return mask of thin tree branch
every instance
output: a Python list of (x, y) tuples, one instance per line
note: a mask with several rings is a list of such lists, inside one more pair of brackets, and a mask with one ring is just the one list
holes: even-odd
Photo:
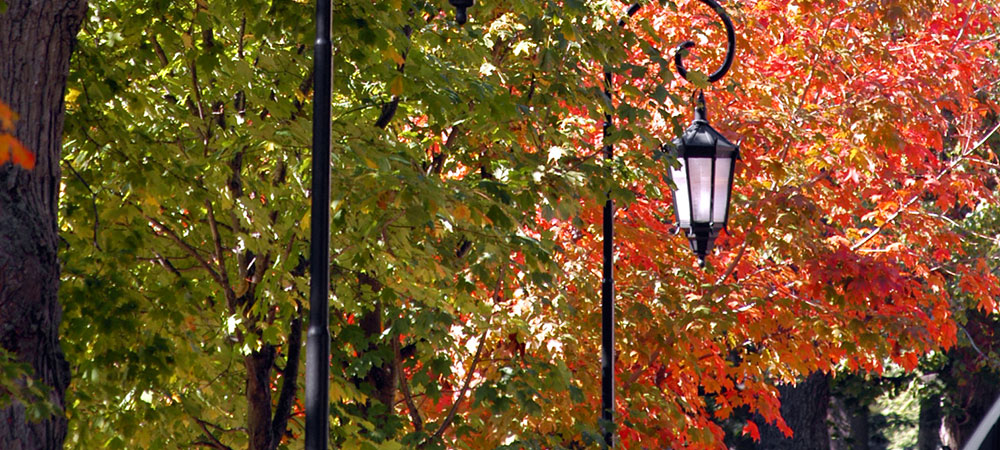
[(414, 431), (420, 433), (423, 429), (423, 420), (415, 403), (414, 403), (412, 394), (409, 388), (409, 384), (402, 369), (398, 336), (393, 338), (394, 363), (396, 367), (395, 371), (398, 377), (398, 382), (414, 428)]
[(207, 426), (206, 427), (207, 422), (198, 418), (195, 418), (196, 421), (205, 434), (211, 441), (211, 446), (218, 449), (233, 450), (224, 444), (210, 432)]
[(295, 400), (297, 386), (300, 355), (302, 343), (302, 321), (301, 304), (299, 308), (298, 316), (291, 320), (291, 328), (287, 342), (286, 363), (282, 378), (282, 385), (272, 421), (272, 439), (270, 447), (273, 450), (277, 449), (286, 430), (288, 421), (291, 416), (291, 409)]
[(480, 340), (475, 354), (468, 370), (461, 390), (459, 396), (452, 405), (445, 419), (434, 433), (420, 448), (424, 447), (430, 442), (441, 438), (446, 429), (450, 426), (453, 421), (459, 407), (465, 398), (469, 389), (476, 366), (479, 362), (486, 339), (486, 335), (488, 331), (484, 331), (480, 336)]
[(240, 60), (245, 59), (244, 52), (244, 42), (246, 26), (246, 14), (244, 13), (241, 18), (241, 22), (239, 30), (238, 46), (238, 50), (237, 54)]
[[(485, 330), (480, 336), (480, 340), (475, 354), (466, 374), (459, 396), (452, 405), (447, 415), (433, 435), (421, 444), (418, 448), (423, 448), (431, 442), (440, 438), (453, 421), (459, 407), (466, 396), (474, 374), (476, 366), (481, 359), (482, 352), (486, 340), (486, 336), (489, 330)], [(502, 288), (507, 266), (506, 263), (500, 267), (496, 286), (492, 295), (494, 302), (498, 301), (500, 292)]]
[(191, 76), (192, 85), (193, 91), (196, 101), (197, 112), (200, 119), (204, 121), (205, 118), (200, 84), (198, 80), (196, 65), (192, 60), (189, 64), (189, 69)]
[(215, 257), (219, 270), (228, 305), (231, 313), (236, 311), (236, 296), (229, 279), (224, 256), (221, 237), (218, 230), (218, 225), (215, 219), (212, 204), (210, 200), (206, 200), (205, 204), (207, 208), (207, 215), (214, 244)]
[(166, 55), (155, 34), (151, 31), (147, 31), (149, 34), (150, 39), (153, 46), (154, 52), (157, 56), (162, 66), (164, 67), (168, 66), (169, 62)]
[(98, 233), (100, 225), (100, 221), (97, 204), (96, 205), (97, 196), (91, 187), (74, 167), (68, 159), (63, 159), (66, 165), (77, 179), (81, 182), (90, 194), (92, 202), (94, 220), (93, 233), (93, 244), (99, 251), (103, 251), (98, 240)]
[[(179, 278), (183, 278), (183, 277), (176, 267), (169, 261), (169, 258), (163, 256), (158, 252), (154, 250), (153, 252), (156, 258), (151, 258), (149, 259), (158, 262), (161, 266), (165, 268)], [(140, 259), (147, 259), (145, 258), (137, 258)]]
[[(883, 224), (878, 226), (867, 235), (856, 243), (851, 246), (851, 251), (856, 251), (863, 246), (881, 232), (885, 227), (891, 223), (905, 211), (910, 206), (923, 196), (918, 194), (914, 196), (890, 216), (886, 220)], [(940, 180), (960, 163), (969, 155), (984, 144), (1000, 127), (1000, 123), (998, 123), (977, 143), (964, 151), (936, 176), (934, 180)]]
[(221, 276), (216, 272), (208, 261), (193, 247), (186, 242), (171, 229), (159, 221), (143, 212), (142, 215), (150, 222), (162, 231), (165, 235), (176, 243), (196, 260), (212, 277), (222, 288), (226, 287)]

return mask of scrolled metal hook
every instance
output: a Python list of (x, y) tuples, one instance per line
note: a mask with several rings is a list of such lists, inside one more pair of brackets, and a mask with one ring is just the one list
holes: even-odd
[[(708, 77), (708, 82), (713, 83), (719, 80), (727, 73), (731, 66), (735, 55), (735, 35), (733, 25), (728, 15), (722, 7), (714, 0), (698, 0), (709, 6), (718, 14), (725, 26), (727, 35), (728, 43), (725, 59), (722, 66)], [(675, 51), (674, 59), (676, 72), (683, 78), (687, 80), (687, 71), (684, 66), (682, 59), (689, 49), (695, 46), (695, 42), (689, 40), (680, 44)]]

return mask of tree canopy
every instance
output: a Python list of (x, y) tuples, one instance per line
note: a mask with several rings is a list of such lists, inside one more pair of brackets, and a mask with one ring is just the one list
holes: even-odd
[[(721, 61), (723, 33), (713, 13), (695, 1), (649, 2), (621, 26), (628, 4), (603, 0), (481, 2), (461, 28), (445, 1), (334, 2), (331, 291), (331, 441), (338, 448), (583, 448), (599, 442), (600, 206), (608, 192), (617, 202), (617, 436), (624, 448), (721, 448), (729, 426), (754, 439), (766, 422), (792, 433), (779, 414), (778, 386), (820, 371), (879, 373), (890, 366), (913, 370), (923, 355), (955, 346), (966, 309), (993, 314), (1000, 296), (996, 247), (962, 245), (997, 213), (998, 4), (989, 0), (849, 1), (751, 0), (724, 4), (737, 28), (737, 63), (722, 82), (709, 86), (704, 75)], [(302, 2), (92, 0), (70, 68), (60, 210), (64, 347), (74, 375), (67, 396), (69, 448), (296, 448), (302, 437), (301, 351), (308, 284), (312, 8)], [(702, 271), (673, 224), (668, 167), (676, 162), (661, 150), (691, 119), (692, 95), (704, 89), (711, 123), (742, 146), (728, 228)], [(673, 47), (689, 37), (700, 43), (689, 59), (690, 83), (672, 74)], [(603, 71), (613, 73), (613, 98), (604, 96)], [(615, 118), (608, 137), (601, 136), (605, 112)], [(600, 157), (607, 143), (617, 148), (614, 161)]]

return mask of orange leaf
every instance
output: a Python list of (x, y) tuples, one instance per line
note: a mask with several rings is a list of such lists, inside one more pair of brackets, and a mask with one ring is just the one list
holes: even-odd
[(18, 165), (28, 170), (34, 169), (36, 160), (34, 154), (25, 147), (15, 138), (11, 135), (7, 134), (0, 134), (0, 165), (10, 160), (13, 164)]
[(4, 102), (0, 102), (0, 130), (13, 130), (14, 125), (13, 124), (18, 118), (17, 114), (10, 109)]

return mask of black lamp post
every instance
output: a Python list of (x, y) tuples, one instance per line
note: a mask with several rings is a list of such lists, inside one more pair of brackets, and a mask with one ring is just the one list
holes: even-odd
[[(316, 38), (314, 48), (314, 84), (311, 210), (310, 273), (310, 318), (307, 336), (305, 406), (306, 410), (305, 427), (305, 450), (327, 450), (329, 443), (329, 377), (330, 339), (329, 326), (330, 211), (331, 93), (332, 82), (331, 5), (330, 0), (318, 0), (316, 4), (315, 22), (316, 26)], [(460, 26), (467, 21), (467, 8), (473, 6), (473, 0), (449, 0), (456, 9), (456, 20)]]
[[(680, 226), (686, 229), (692, 247), (702, 264), (720, 230), (724, 228), (727, 218), (734, 163), (738, 156), (738, 149), (708, 124), (703, 94), (699, 93), (695, 121), (682, 136), (674, 141), (674, 155), (681, 160), (681, 169), (671, 170), (671, 175), (678, 188), (674, 193), (676, 215)], [(603, 210), (603, 223), (602, 320), (602, 346), (601, 353), (602, 379), (601, 396), (602, 400), (601, 427), (605, 448), (614, 446), (614, 304), (613, 247), (614, 203), (609, 194)], [(728, 45), (723, 65), (707, 79), (710, 83), (722, 78), (731, 66), (735, 52), (735, 37), (732, 23), (725, 11), (715, 0), (700, 0), (719, 15), (726, 28)], [(687, 40), (675, 50), (675, 66), (679, 75), (687, 80), (687, 72), (681, 59), (695, 43)], [(605, 94), (610, 102), (613, 90), (612, 73), (604, 72)], [(608, 138), (613, 117), (605, 113), (604, 138)], [(607, 161), (613, 159), (613, 145), (604, 145), (604, 156)], [(634, 4), (626, 11), (629, 18), (639, 10), (639, 4)], [(623, 18), (618, 26), (626, 25)]]

